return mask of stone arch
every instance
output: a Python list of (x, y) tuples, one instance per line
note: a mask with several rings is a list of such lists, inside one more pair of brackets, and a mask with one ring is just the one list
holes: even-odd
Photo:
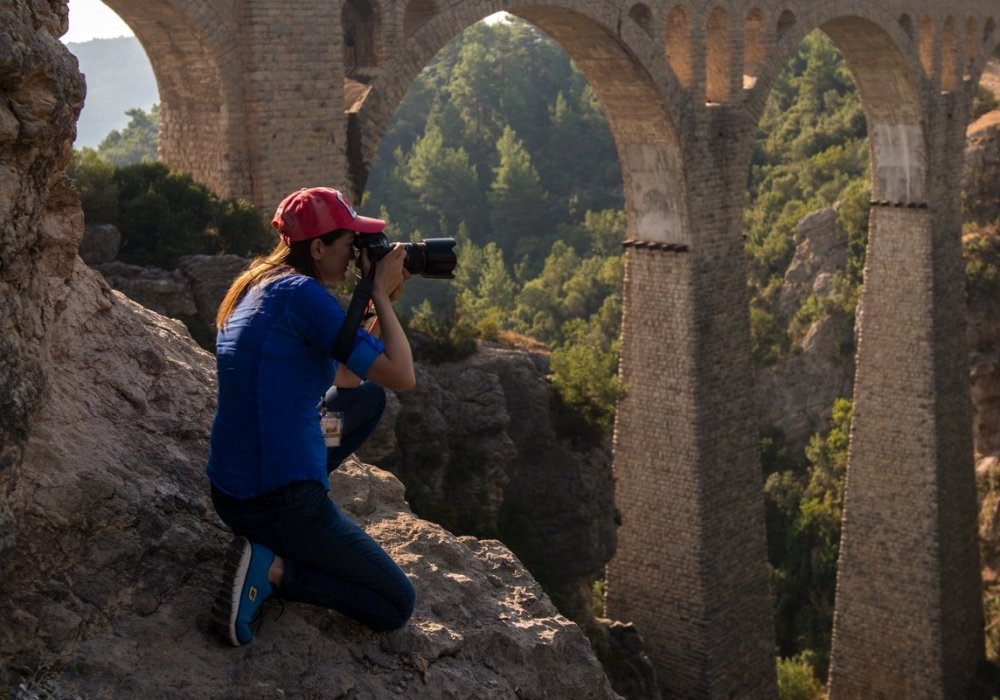
[[(975, 496), (968, 401), (968, 371), (959, 339), (964, 337), (962, 273), (957, 184), (929, 174), (938, 167), (948, 172), (961, 162), (961, 127), (949, 122), (955, 100), (934, 90), (941, 73), (942, 55), (931, 20), (921, 22), (922, 47), (913, 45), (900, 24), (872, 7), (864, 17), (815, 14), (801, 24), (821, 28), (840, 49), (857, 85), (868, 125), (872, 171), (872, 203), (858, 346), (849, 470), (838, 573), (830, 677), (830, 697), (906, 696), (916, 688), (945, 697), (963, 696), (982, 652), (981, 586), (975, 538)], [(887, 360), (907, 353), (907, 369), (927, 379), (890, 397), (906, 381), (888, 368)], [(924, 423), (935, 425), (930, 442), (920, 446), (906, 438)], [(905, 526), (882, 515), (904, 503), (913, 505)], [(873, 597), (871, 591), (885, 591), (889, 581), (906, 583), (886, 596)], [(912, 562), (901, 553), (924, 547), (926, 556)], [(922, 261), (905, 275), (898, 274), (903, 260)], [(905, 632), (915, 621), (930, 634), (913, 636)], [(889, 483), (886, 474), (903, 462), (909, 466)], [(911, 413), (902, 407), (921, 403), (917, 395), (933, 397)], [(875, 670), (892, 667), (898, 672), (888, 677)]]
[(379, 64), (380, 47), (379, 27), (381, 23), (379, 9), (371, 0), (345, 0), (341, 13), (343, 37), (343, 61), (345, 76), (365, 82), (370, 80)]
[(959, 56), (959, 49), (956, 22), (953, 16), (949, 16), (944, 19), (941, 38), (941, 62), (942, 66), (941, 81), (941, 87), (942, 91), (950, 92), (956, 89), (960, 80), (961, 62)]
[[(617, 33), (618, 12), (608, 11), (608, 17), (598, 19), (564, 7), (529, 5), (502, 8), (542, 29), (558, 42), (584, 74), (605, 109), (620, 157), (631, 238), (669, 243), (689, 243), (680, 143), (675, 128), (676, 118), (661, 96), (680, 88), (675, 84), (658, 85), (637, 57), (636, 43), (644, 39), (646, 60), (663, 59), (655, 42), (638, 28), (630, 36), (629, 49)], [(455, 36), (495, 9), (481, 8), (461, 8), (454, 14), (442, 13), (430, 20), (420, 33), (423, 38), (433, 37), (433, 41), (409, 42), (390, 65), (385, 66), (358, 116), (360, 131), (365, 134), (361, 173), (355, 178), (355, 188), (362, 191), (372, 159), (393, 114), (418, 72)], [(666, 66), (661, 63), (659, 74), (667, 75)]]
[(918, 41), (920, 59), (925, 75), (932, 80), (935, 73), (935, 58), (934, 54), (935, 34), (934, 22), (930, 16), (923, 16), (920, 21), (918, 29)]
[(247, 195), (251, 190), (248, 174), (252, 144), (248, 142), (243, 113), (242, 65), (238, 43), (228, 30), (230, 23), (215, 13), (212, 6), (196, 0), (150, 3), (139, 0), (105, 0), (106, 4), (128, 24), (145, 50), (156, 79), (160, 97), (160, 124), (158, 158), (172, 168), (186, 172), (222, 195)]
[(794, 27), (797, 22), (797, 18), (794, 12), (786, 9), (779, 16), (776, 28), (778, 38), (781, 39)]
[(964, 26), (964, 32), (962, 44), (962, 76), (966, 79), (971, 79), (974, 66), (979, 55), (980, 48), (979, 39), (978, 22), (976, 18), (971, 16), (966, 18)]
[(716, 6), (709, 13), (705, 32), (706, 40), (706, 103), (726, 103), (732, 100), (731, 35), (729, 16), (723, 7)]
[(412, 37), (416, 31), (422, 27), (436, 15), (438, 11), (436, 6), (432, 0), (410, 0), (405, 9), (403, 19), (403, 32), (404, 40)]
[(652, 36), (652, 28), (653, 22), (652, 11), (648, 5), (640, 2), (631, 6), (628, 13), (630, 18), (644, 30), (648, 36)]
[[(943, 697), (963, 697), (982, 652), (981, 585), (975, 541), (975, 499), (968, 399), (968, 375), (960, 339), (964, 337), (963, 296), (957, 188), (947, 177), (930, 177), (936, 167), (948, 172), (961, 163), (960, 126), (949, 122), (955, 100), (932, 89), (942, 66), (930, 18), (922, 19), (919, 45), (914, 45), (901, 23), (871, 6), (861, 13), (855, 5), (848, 15), (824, 8), (801, 18), (800, 25), (779, 47), (786, 57), (809, 28), (821, 28), (841, 51), (858, 87), (868, 126), (872, 172), (872, 200), (855, 378), (855, 402), (837, 583), (829, 693), (831, 698), (904, 696), (925, 691)], [(888, 367), (906, 353), (907, 376), (924, 375), (918, 388)], [(933, 425), (926, 444), (918, 445), (909, 438), (923, 424)], [(911, 509), (905, 519), (883, 517), (906, 503)], [(907, 635), (914, 623), (929, 631), (927, 635)], [(920, 263), (901, 276), (900, 264), (907, 260)], [(909, 560), (904, 552), (923, 550), (920, 561)], [(881, 593), (899, 582), (906, 582), (884, 597)], [(895, 465), (910, 465), (898, 473)]]
[(912, 17), (907, 13), (903, 13), (899, 18), (899, 25), (910, 39), (913, 40), (915, 36), (915, 32)]
[[(514, 14), (536, 25), (555, 39), (567, 52), (586, 77), (603, 106), (617, 147), (624, 185), (629, 239), (687, 245), (692, 243), (688, 225), (683, 158), (676, 130), (676, 119), (662, 99), (669, 86), (658, 85), (634, 52), (638, 36), (633, 35), (630, 49), (603, 23), (572, 10), (554, 7), (528, 6), (509, 10)], [(654, 42), (648, 42), (644, 56), (659, 58)]]
[[(827, 33), (842, 52), (858, 86), (869, 127), (873, 173), (872, 200), (912, 205), (925, 203), (927, 194), (926, 169), (926, 137), (923, 119), (924, 109), (915, 65), (902, 48), (905, 44), (900, 36), (891, 34), (871, 21), (854, 18), (842, 18), (822, 23), (820, 28)], [(891, 30), (899, 25), (886, 24)]]
[(764, 29), (764, 20), (763, 13), (759, 8), (755, 8), (747, 15), (744, 23), (743, 82), (743, 89), (751, 89), (756, 82), (757, 73), (766, 60), (766, 47)]
[(668, 12), (666, 20), (666, 58), (678, 80), (686, 88), (691, 88), (693, 80), (693, 62), (691, 32), (691, 23), (689, 12), (685, 6), (677, 5)]
[(922, 78), (923, 51), (919, 59), (912, 54), (909, 38), (899, 23), (873, 8), (868, 16), (838, 14), (835, 10), (820, 11), (800, 21), (796, 27), (780, 44), (768, 66), (767, 78), (762, 80), (764, 92), (768, 91), (775, 76), (807, 33), (816, 27), (824, 31), (841, 51), (858, 87), (869, 128), (873, 169), (872, 197), (876, 200), (914, 204), (926, 201), (926, 138), (923, 121), (924, 108), (920, 91), (927, 83)]

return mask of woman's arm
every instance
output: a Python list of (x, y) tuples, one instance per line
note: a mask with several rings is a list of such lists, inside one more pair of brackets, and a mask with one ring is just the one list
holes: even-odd
[(344, 364), (339, 362), (334, 380), (334, 386), (341, 388), (350, 389), (358, 387), (361, 383), (362, 379), (354, 373)]

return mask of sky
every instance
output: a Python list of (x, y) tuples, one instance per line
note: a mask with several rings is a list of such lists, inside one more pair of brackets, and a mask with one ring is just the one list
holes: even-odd
[(99, 0), (69, 0), (69, 30), (62, 38), (63, 43), (76, 43), (88, 41), (95, 38), (110, 38), (133, 35), (132, 30), (110, 9)]
[[(69, 30), (62, 38), (63, 43), (78, 43), (88, 41), (95, 38), (110, 38), (133, 35), (132, 31), (125, 22), (120, 19), (116, 13), (99, 0), (69, 0)], [(506, 13), (498, 13), (487, 18), (487, 22), (495, 22), (503, 17)]]

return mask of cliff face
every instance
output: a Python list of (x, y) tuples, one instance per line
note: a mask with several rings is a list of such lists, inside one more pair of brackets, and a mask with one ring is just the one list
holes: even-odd
[[(851, 398), (854, 370), (854, 319), (839, 310), (823, 314), (808, 326), (789, 357), (772, 365), (756, 369), (755, 384), (759, 421), (762, 428), (778, 428), (790, 454), (801, 454), (811, 435), (828, 430), (832, 405), (838, 397)], [(778, 299), (778, 313), (789, 319), (811, 295), (824, 302), (837, 294), (837, 278), (847, 272), (847, 237), (837, 222), (837, 211), (833, 208), (824, 208), (808, 215), (797, 224), (795, 254), (785, 275)]]
[(516, 558), (498, 542), (457, 537), (411, 514), (400, 483), (390, 474), (353, 461), (333, 476), (332, 495), (395, 556), (416, 586), (419, 601), (411, 624), (390, 634), (374, 634), (332, 612), (289, 603), (280, 618), (268, 608), (260, 638), (248, 647), (233, 650), (209, 629), (208, 616), (228, 535), (210, 507), (203, 469), (215, 393), (213, 361), (177, 323), (138, 306), (110, 288), (75, 255), (84, 227), (78, 201), (61, 179), (84, 89), (73, 58), (58, 41), (67, 17), (63, 0), (15, 0), (0, 7), (0, 218), (6, 222), (0, 241), (0, 445), (0, 568), (0, 689), (17, 685), (22, 674), (46, 666), (59, 695), (130, 697), (277, 697), (281, 696), (434, 697), (616, 697), (579, 627), (562, 617)]
[[(401, 476), (415, 509), (456, 531), (501, 537), (560, 600), (563, 608), (580, 621), (589, 608), (590, 586), (615, 552), (616, 531), (610, 445), (605, 441), (590, 445), (556, 434), (555, 396), (548, 377), (548, 357), (546, 353), (486, 343), (472, 356), (458, 362), (419, 366), (416, 390), (398, 396), (400, 407), (394, 425), (395, 449), (378, 462)], [(384, 420), (386, 431), (393, 429), (393, 417)], [(371, 445), (385, 444), (386, 440), (371, 440)]]
[[(967, 132), (963, 181), (963, 206), (967, 232), (963, 236), (963, 248), (966, 260), (968, 312), (967, 342), (970, 354), (970, 376), (973, 402), (975, 406), (974, 435), (977, 458), (1000, 457), (1000, 229), (1000, 110), (994, 110), (983, 115), (968, 127)], [(1000, 98), (1000, 60), (994, 58), (987, 63), (981, 84)]]
[(46, 343), (57, 309), (67, 298), (65, 282), (74, 263), (82, 215), (60, 174), (70, 158), (73, 128), (83, 102), (84, 86), (74, 60), (57, 39), (66, 30), (67, 14), (64, 3), (33, 0), (0, 5), (0, 221), (4, 222), (0, 234), (0, 568), (14, 545), (15, 530), (7, 502), (11, 490), (15, 487), (33, 417), (42, 403), (49, 371)]

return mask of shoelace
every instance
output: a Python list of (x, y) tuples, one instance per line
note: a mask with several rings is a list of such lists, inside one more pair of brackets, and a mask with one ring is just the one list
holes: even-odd
[[(255, 612), (249, 623), (250, 626), (255, 636), (256, 636), (262, 627), (264, 620), (264, 610), (267, 606), (265, 602), (265, 605), (261, 605)], [(272, 597), (267, 602), (274, 600), (280, 607), (279, 613), (274, 619), (275, 623), (282, 616), (285, 610), (285, 605), (283, 600), (276, 597)]]

